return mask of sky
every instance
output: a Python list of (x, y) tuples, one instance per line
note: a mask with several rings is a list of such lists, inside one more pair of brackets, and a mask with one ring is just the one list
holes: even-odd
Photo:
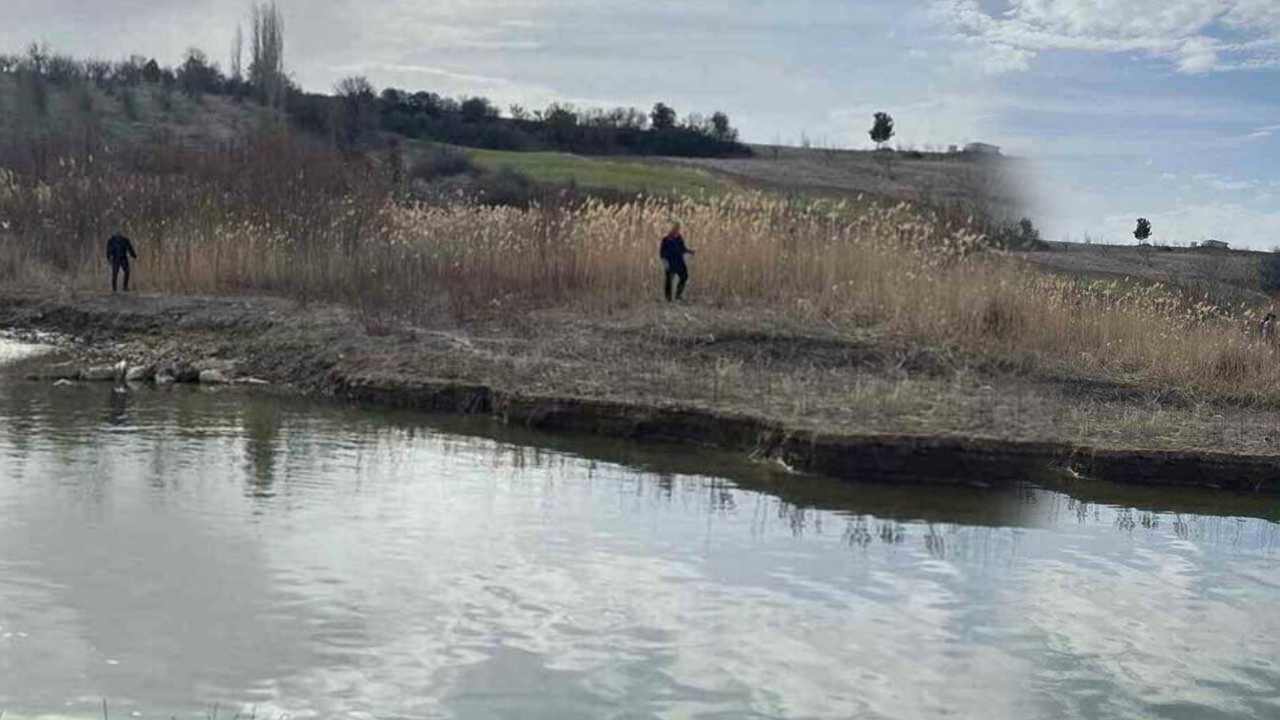
[[(1280, 2), (1272, 0), (601, 0), (279, 0), (286, 22), (287, 69), (304, 88), (326, 92), (341, 77), (363, 73), (377, 86), (488, 96), (504, 108), (513, 103), (536, 109), (556, 100), (584, 107), (626, 105), (647, 109), (660, 99), (683, 113), (725, 110), (748, 141), (867, 148), (872, 115), (881, 109), (895, 116), (898, 145), (923, 149), (984, 140), (1029, 160), (1035, 171), (1033, 217), (1048, 239), (1131, 243), (1137, 216), (1150, 218), (1156, 242), (1180, 244), (1212, 238), (1266, 250), (1280, 244), (1280, 172), (1271, 161), (1280, 149), (1280, 98), (1271, 90), (1280, 72)], [(226, 67), (235, 26), (247, 16), (248, 0), (7, 0), (0, 51), (18, 51), (36, 39), (73, 55), (115, 58), (137, 53), (175, 64), (188, 46), (199, 47)]]

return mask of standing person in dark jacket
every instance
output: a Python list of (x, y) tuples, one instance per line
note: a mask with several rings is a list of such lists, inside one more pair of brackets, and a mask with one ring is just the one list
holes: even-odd
[(695, 255), (694, 251), (686, 246), (681, 233), (681, 226), (678, 222), (673, 224), (672, 230), (662, 239), (659, 253), (665, 269), (665, 277), (664, 290), (667, 302), (673, 301), (673, 280), (679, 279), (674, 292), (674, 300), (681, 300), (688, 280), (688, 271), (684, 255)]
[(130, 268), (129, 258), (137, 259), (137, 255), (129, 239), (117, 232), (108, 239), (106, 247), (106, 254), (112, 269), (112, 289), (113, 293), (117, 291), (117, 282), (119, 274), (123, 271), (123, 288), (124, 292), (129, 292)]

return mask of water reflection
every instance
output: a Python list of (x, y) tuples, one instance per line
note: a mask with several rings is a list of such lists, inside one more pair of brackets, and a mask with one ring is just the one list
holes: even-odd
[(106, 393), (108, 400), (108, 410), (106, 414), (106, 424), (115, 427), (121, 427), (128, 424), (128, 411), (130, 394), (127, 388), (117, 387)]
[(1075, 484), (1070, 488), (912, 488), (834, 484), (786, 475), (723, 454), (537, 436), (467, 420), (432, 420), (222, 391), (78, 388), (3, 382), (0, 398), (0, 704), (12, 716), (46, 712), (96, 714), (98, 697), (109, 696), (118, 710), (167, 717), (218, 704), (263, 714), (443, 717), (851, 717), (1274, 716), (1280, 677), (1280, 585), (1273, 579), (1277, 531), (1271, 499)]

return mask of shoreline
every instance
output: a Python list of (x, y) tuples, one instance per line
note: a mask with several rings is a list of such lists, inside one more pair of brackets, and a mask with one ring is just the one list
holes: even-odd
[(440, 413), (491, 415), (501, 422), (543, 431), (588, 434), (637, 441), (677, 442), (745, 453), (757, 460), (779, 462), (791, 469), (844, 481), (870, 480), (893, 483), (979, 485), (1015, 482), (1053, 474), (1134, 485), (1199, 487), (1253, 493), (1280, 494), (1280, 458), (1219, 452), (1104, 449), (1050, 442), (1024, 442), (978, 437), (880, 433), (858, 434), (827, 434), (793, 430), (774, 422), (747, 416), (735, 416), (692, 408), (649, 406), (565, 398), (531, 397), (480, 386), (442, 382), (384, 387), (344, 382), (335, 396), (363, 405), (405, 408)]
[[(75, 362), (158, 366), (176, 358), (207, 359), (296, 393), (320, 396), (360, 405), (492, 417), (504, 424), (545, 431), (584, 434), (638, 441), (662, 441), (727, 450), (805, 473), (841, 480), (923, 484), (989, 485), (1052, 477), (1056, 484), (1079, 478), (1131, 485), (1194, 487), (1280, 496), (1280, 454), (1216, 450), (1105, 447), (1064, 439), (1024, 439), (988, 436), (981, 433), (869, 431), (836, 427), (829, 430), (745, 411), (665, 398), (594, 397), (553, 388), (509, 386), (465, 375), (483, 375), (486, 366), (455, 368), (460, 355), (473, 353), (477, 339), (455, 329), (420, 330), (373, 338), (356, 332), (349, 312), (330, 307), (307, 307), (279, 299), (87, 295), (62, 299), (36, 291), (0, 293), (0, 329), (50, 332), (76, 339), (63, 349)], [(433, 345), (432, 354), (423, 355), (422, 345)], [(434, 357), (441, 365), (418, 364)]]

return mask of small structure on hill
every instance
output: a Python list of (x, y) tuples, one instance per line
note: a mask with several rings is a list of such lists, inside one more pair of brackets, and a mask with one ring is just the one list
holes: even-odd
[(972, 142), (965, 145), (964, 150), (966, 153), (970, 153), (986, 155), (1001, 155), (1001, 148), (998, 146), (981, 142)]
[(1228, 250), (1230, 245), (1226, 242), (1213, 239), (1207, 239), (1201, 243), (1200, 247), (1206, 249)]

